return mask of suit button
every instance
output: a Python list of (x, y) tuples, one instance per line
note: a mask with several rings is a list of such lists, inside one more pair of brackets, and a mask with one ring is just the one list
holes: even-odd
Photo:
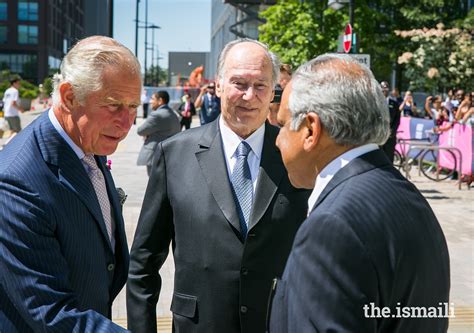
[(241, 273), (241, 274), (245, 276), (248, 275), (248, 269), (244, 268), (242, 268)]
[(107, 266), (107, 270), (110, 271), (114, 270), (114, 266), (115, 268), (114, 264), (110, 264)]
[(248, 309), (246, 306), (241, 306), (240, 309), (241, 313), (247, 313)]

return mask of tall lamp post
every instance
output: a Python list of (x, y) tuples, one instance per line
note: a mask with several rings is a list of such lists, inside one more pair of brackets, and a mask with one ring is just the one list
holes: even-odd
[[(155, 40), (155, 36), (154, 31), (157, 29), (161, 29), (161, 27), (154, 24), (151, 24), (151, 25), (144, 27), (147, 29), (145, 30), (152, 29), (152, 45), (151, 49), (152, 53), (151, 62), (152, 60), (151, 66), (153, 70), (154, 60), (154, 52)], [(152, 84), (153, 82), (153, 71), (152, 73)]]
[(135, 56), (138, 57), (138, 34), (139, 16), (139, 4), (140, 0), (136, 0), (136, 10), (135, 27)]

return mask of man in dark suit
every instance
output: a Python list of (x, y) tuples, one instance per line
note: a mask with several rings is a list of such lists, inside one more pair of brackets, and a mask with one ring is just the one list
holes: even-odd
[(383, 151), (384, 151), (391, 162), (393, 162), (394, 158), (395, 147), (397, 142), (396, 136), (398, 127), (400, 123), (401, 113), (399, 109), (400, 103), (395, 96), (390, 95), (390, 87), (387, 81), (382, 81), (380, 84), (385, 98), (386, 104), (388, 108), (390, 119), (390, 136), (382, 147)]
[(222, 101), (222, 113), (218, 120), (206, 125), (183, 132), (159, 144), (157, 161), (153, 166), (131, 252), (130, 274), (127, 284), (127, 308), (129, 329), (135, 333), (156, 331), (156, 306), (161, 286), (161, 279), (158, 273), (168, 254), (171, 242), (175, 263), (174, 293), (172, 301), (173, 325), (176, 332), (201, 332), (211, 333), (264, 332), (266, 307), (272, 278), (281, 275), (296, 231), (306, 215), (308, 191), (295, 189), (289, 182), (279, 152), (275, 146), (278, 129), (265, 122), (279, 70), (278, 60), (263, 44), (253, 40), (238, 40), (230, 43), (223, 49), (219, 60), (217, 91)]
[(143, 136), (145, 141), (143, 146), (139, 153), (137, 161), (137, 165), (146, 165), (148, 176), (150, 175), (151, 168), (156, 152), (157, 144), (162, 141), (177, 133), (181, 130), (180, 120), (178, 114), (168, 106), (169, 100), (169, 94), (165, 91), (158, 91), (152, 95), (150, 102), (152, 107), (152, 111), (146, 120), (137, 130), (138, 135)]
[(389, 117), (380, 87), (369, 69), (345, 55), (323, 55), (301, 66), (285, 90), (278, 118), (282, 126), (277, 141), (292, 184), (299, 188), (314, 188), (309, 200), (310, 214), (297, 233), (282, 279), (277, 283), (271, 311), (270, 332), (446, 332), (448, 319), (406, 318), (416, 314), (415, 306), (425, 310), (447, 304), (449, 297), (449, 260), (446, 242), (439, 224), (429, 205), (413, 184), (402, 177), (379, 148), (389, 135)]
[(56, 74), (54, 80), (53, 107), (16, 136), (0, 153), (0, 306), (0, 332), (123, 332), (127, 331), (110, 321), (112, 302), (126, 282), (129, 257), (119, 198), (104, 156), (114, 152), (118, 144), (127, 134), (136, 115), (136, 109), (140, 103), (141, 80), (139, 63), (132, 53), (121, 44), (108, 37), (94, 36), (82, 40), (68, 52), (61, 65), (61, 74)]

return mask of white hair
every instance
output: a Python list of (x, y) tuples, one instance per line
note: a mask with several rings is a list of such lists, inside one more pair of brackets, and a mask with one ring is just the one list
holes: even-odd
[(242, 43), (253, 43), (258, 45), (262, 47), (266, 52), (268, 57), (271, 61), (272, 67), (272, 86), (275, 87), (279, 80), (280, 72), (280, 61), (276, 54), (270, 51), (267, 45), (259, 41), (248, 38), (240, 38), (227, 43), (219, 55), (217, 71), (217, 77), (221, 84), (223, 83), (224, 75), (224, 67), (227, 55), (231, 49), (236, 45)]
[(103, 82), (102, 77), (105, 69), (114, 66), (121, 69), (127, 68), (131, 74), (140, 76), (140, 65), (137, 59), (130, 50), (112, 38), (101, 36), (92, 36), (79, 41), (64, 57), (60, 67), (60, 74), (58, 73), (53, 76), (53, 106), (58, 106), (60, 102), (59, 86), (65, 82), (71, 83), (74, 94), (78, 101), (82, 104), (90, 93), (101, 90), (103, 86)]
[(375, 79), (370, 69), (360, 64), (348, 55), (336, 54), (326, 54), (318, 57), (300, 66), (293, 77), (291, 94), (289, 100), (289, 108), (292, 116), (291, 129), (295, 131), (299, 128), (307, 113), (313, 112), (318, 115), (324, 128), (328, 134), (337, 144), (358, 146), (370, 143), (383, 145), (390, 135), (389, 118), (389, 112), (380, 85)]

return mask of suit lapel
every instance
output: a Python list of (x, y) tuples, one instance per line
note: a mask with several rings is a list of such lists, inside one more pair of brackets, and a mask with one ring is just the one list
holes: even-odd
[(318, 198), (315, 204), (310, 210), (311, 211), (315, 209), (319, 204), (321, 204), (331, 191), (345, 181), (350, 178), (366, 172), (373, 169), (391, 165), (385, 154), (382, 150), (378, 149), (362, 155), (349, 162), (350, 163), (337, 172), (333, 178), (324, 189)]
[(40, 121), (39, 130), (39, 138), (38, 143), (45, 162), (58, 167), (58, 178), (61, 183), (77, 195), (78, 199), (86, 206), (93, 216), (110, 248), (110, 241), (107, 232), (98, 200), (91, 182), (84, 167), (76, 154), (55, 129), (49, 119), (46, 111), (37, 121)]
[(249, 230), (257, 224), (260, 220), (270, 204), (277, 190), (285, 170), (282, 162), (280, 153), (275, 144), (275, 141), (278, 134), (278, 130), (277, 128), (266, 123), (265, 126), (265, 132), (262, 155), (257, 183), (255, 192), (253, 208), (249, 222)]
[(218, 119), (208, 125), (199, 143), (199, 147), (196, 153), (196, 157), (200, 166), (203, 175), (215, 200), (223, 214), (236, 231), (240, 234), (240, 225), (237, 210), (233, 196), (226, 165), (220, 132), (218, 126)]

